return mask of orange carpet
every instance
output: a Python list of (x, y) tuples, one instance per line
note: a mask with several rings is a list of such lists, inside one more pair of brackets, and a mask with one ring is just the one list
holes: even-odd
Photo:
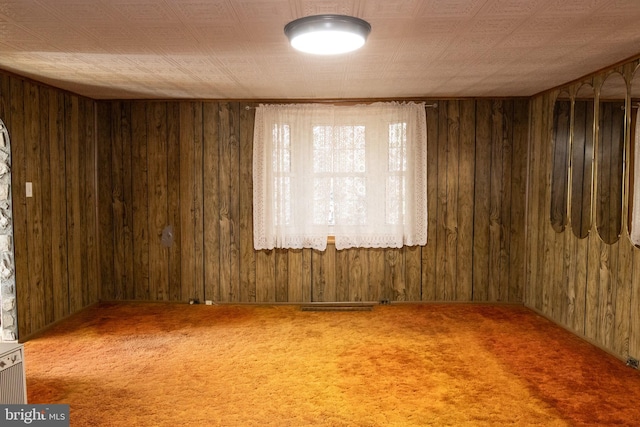
[(217, 306), (141, 303), (94, 305), (24, 344), (29, 403), (69, 403), (72, 426), (513, 426), (639, 425), (640, 418), (640, 373), (523, 307), (472, 305), (403, 305), (377, 306), (371, 312), (304, 312), (297, 306)]

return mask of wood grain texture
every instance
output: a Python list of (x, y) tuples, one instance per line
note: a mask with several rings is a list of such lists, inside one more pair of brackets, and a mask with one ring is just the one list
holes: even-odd
[[(332, 244), (323, 252), (304, 250), (254, 251), (252, 239), (252, 144), (254, 111), (243, 108), (251, 103), (204, 101), (93, 101), (0, 74), (2, 87), (11, 93), (10, 98), (0, 93), (0, 111), (4, 111), (15, 147), (16, 250), (20, 257), (17, 267), (21, 334), (31, 333), (98, 300), (187, 301), (191, 298), (236, 302), (378, 301), (382, 299), (414, 301), (523, 301), (524, 268), (506, 268), (509, 263), (518, 261), (526, 236), (517, 224), (526, 206), (521, 194), (526, 162), (504, 161), (505, 152), (514, 158), (528, 132), (526, 99), (519, 110), (511, 100), (446, 100), (427, 110), (428, 134), (428, 209), (429, 239), (426, 246), (396, 249), (356, 249), (338, 252)], [(21, 190), (30, 178), (40, 186), (40, 200), (26, 200)], [(161, 231), (170, 224), (174, 230), (174, 242), (169, 248), (160, 245)], [(32, 145), (25, 134), (49, 143), (46, 147)], [(38, 254), (34, 270), (26, 260)], [(499, 224), (499, 232), (490, 235), (491, 225)], [(490, 242), (499, 252), (492, 259)]]
[(83, 122), (85, 131), (83, 140), (84, 148), (84, 179), (85, 183), (82, 199), (84, 203), (82, 210), (85, 219), (84, 226), (84, 239), (86, 268), (83, 272), (84, 293), (83, 298), (83, 307), (90, 305), (99, 300), (100, 291), (100, 268), (98, 232), (98, 216), (97, 205), (98, 201), (97, 178), (97, 158), (96, 109), (95, 102), (89, 99), (81, 98), (85, 115)]
[[(202, 286), (203, 298), (224, 302), (375, 301), (382, 299), (416, 301), (510, 300), (509, 280), (522, 278), (523, 268), (511, 274), (509, 248), (523, 248), (525, 233), (515, 234), (519, 242), (511, 242), (513, 177), (524, 177), (526, 162), (520, 161), (515, 167), (511, 161), (513, 140), (517, 135), (521, 146), (528, 129), (526, 101), (516, 126), (513, 101), (442, 101), (438, 109), (428, 109), (428, 169), (429, 241), (425, 247), (394, 249), (356, 249), (337, 252), (332, 244), (325, 252), (284, 250), (254, 251), (252, 239), (252, 143), (254, 111), (243, 108), (246, 104), (231, 102), (177, 102), (168, 104), (166, 121), (168, 138), (175, 134), (175, 144), (167, 143), (167, 149), (152, 149), (155, 137), (149, 129), (147, 140), (149, 185), (148, 196), (158, 192), (162, 200), (163, 177), (155, 178), (154, 168), (167, 166), (166, 192), (170, 210), (181, 213), (176, 233), (180, 233), (179, 244), (169, 250), (169, 261), (179, 259), (180, 269), (170, 270), (170, 280), (179, 271), (178, 293), (168, 298), (186, 301)], [(497, 251), (492, 268), (489, 262), (489, 232), (491, 221), (489, 202), (502, 223), (493, 241)], [(116, 131), (125, 125), (135, 128), (142, 125), (132, 123), (131, 106), (119, 101), (121, 123), (111, 125)], [(494, 275), (502, 283), (495, 286), (503, 292), (489, 295), (490, 268), (499, 269)], [(517, 196), (518, 212), (524, 212), (524, 189), (519, 182)], [(158, 124), (149, 111), (153, 104), (147, 101), (147, 130)], [(156, 211), (155, 201), (149, 201), (149, 213)], [(115, 221), (113, 236), (123, 227)], [(522, 292), (515, 292), (515, 301), (522, 301)], [(114, 194), (120, 194), (118, 182), (114, 182)], [(143, 148), (133, 146), (132, 153), (143, 152)], [(484, 204), (487, 210), (484, 216), (478, 208)], [(494, 185), (494, 200), (490, 195), (491, 181)], [(477, 180), (487, 182), (486, 192)], [(500, 112), (495, 117), (494, 104)]]
[(169, 278), (168, 289), (161, 291), (163, 296), (167, 294), (170, 301), (182, 301), (182, 254), (181, 250), (182, 246), (182, 239), (180, 201), (181, 176), (180, 165), (181, 160), (180, 135), (180, 122), (177, 120), (170, 120), (170, 118), (178, 117), (180, 113), (180, 104), (176, 102), (172, 102), (167, 105), (167, 202), (167, 217), (168, 225), (171, 225), (173, 230), (173, 244), (169, 249)]
[(527, 176), (526, 178), (529, 135), (527, 130), (529, 122), (530, 110), (528, 100), (515, 100), (514, 105), (512, 144), (511, 178), (509, 183), (510, 187), (510, 196), (509, 239), (509, 247), (508, 252), (509, 258), (508, 301), (524, 301), (524, 283), (522, 279), (525, 274), (525, 256), (526, 222)]
[(197, 278), (196, 263), (196, 248), (195, 235), (196, 227), (195, 214), (195, 202), (196, 198), (195, 191), (195, 161), (196, 157), (195, 130), (196, 111), (197, 107), (195, 102), (185, 102), (180, 104), (179, 122), (180, 136), (180, 218), (181, 240), (181, 293), (180, 300), (185, 301), (197, 298), (198, 291), (196, 287)]
[[(97, 163), (98, 195), (98, 205), (99, 221), (98, 228), (100, 271), (100, 299), (111, 300), (115, 298), (114, 277), (114, 221), (113, 198), (112, 146), (111, 105), (107, 103), (98, 103), (96, 107), (97, 129), (97, 146), (98, 152), (97, 157), (101, 160)], [(61, 219), (64, 218), (64, 230), (66, 230), (66, 198), (64, 204), (59, 209), (61, 213)], [(64, 159), (64, 143), (61, 153), (57, 155), (59, 159)], [(64, 179), (60, 187), (64, 188)], [(66, 259), (64, 265), (66, 271)], [(52, 163), (55, 161), (52, 156)]]
[[(439, 113), (438, 109), (430, 108), (426, 110), (427, 133), (427, 194), (428, 216), (427, 220), (428, 228), (427, 245), (421, 248), (421, 265), (423, 266), (421, 276), (421, 295), (423, 301), (434, 301), (436, 298), (435, 294), (436, 290), (436, 272), (434, 267), (436, 262), (437, 237), (435, 232), (437, 223), (437, 209), (433, 208), (437, 206), (437, 189), (438, 165), (438, 153), (434, 146), (433, 141), (438, 141), (439, 136), (438, 119)], [(380, 255), (370, 254), (370, 260), (373, 269), (379, 262)], [(379, 295), (375, 300), (380, 300)]]
[(44, 307), (41, 308), (43, 315), (45, 325), (50, 324), (55, 318), (55, 304), (53, 296), (54, 285), (53, 284), (53, 260), (52, 243), (54, 231), (52, 225), (52, 206), (50, 149), (51, 145), (50, 138), (50, 128), (51, 122), (49, 118), (50, 110), (49, 108), (50, 102), (49, 98), (52, 91), (48, 88), (40, 87), (38, 91), (39, 101), (39, 138), (41, 142), (40, 147), (40, 165), (41, 185), (42, 191), (41, 195), (42, 219), (43, 271), (43, 297)]
[[(147, 110), (142, 103), (134, 103), (131, 110), (132, 118), (132, 167), (134, 172), (132, 176), (133, 245), (134, 249), (133, 265), (134, 283), (134, 300), (149, 300), (152, 293), (150, 288), (158, 283), (150, 277), (150, 271), (156, 271), (150, 269), (151, 253), (149, 234), (149, 225), (156, 217), (151, 215), (149, 204), (149, 158), (148, 147), (150, 139), (147, 123)], [(160, 181), (164, 184), (162, 188), (166, 189), (166, 182)]]
[[(12, 151), (12, 184), (14, 241), (19, 338), (23, 339), (97, 301), (101, 283), (97, 243), (97, 197), (95, 155), (96, 145), (95, 102), (17, 77), (0, 73), (0, 114), (10, 134)], [(32, 197), (26, 197), (25, 187), (26, 182), (32, 182)]]
[(474, 202), (473, 270), (473, 301), (489, 301), (489, 283), (490, 277), (489, 272), (490, 228), (490, 173), (486, 173), (491, 170), (491, 100), (479, 100), (476, 107), (476, 138)]
[(574, 108), (574, 118), (572, 152), (572, 162), (571, 219), (572, 228), (577, 237), (582, 238), (586, 237), (591, 227), (591, 204), (592, 186), (593, 140), (594, 100), (576, 100)]
[(448, 139), (449, 135), (448, 128), (448, 115), (449, 111), (448, 106), (452, 101), (448, 101), (439, 104), (438, 131), (438, 139), (431, 146), (437, 151), (438, 172), (436, 184), (437, 186), (437, 199), (435, 208), (437, 220), (435, 230), (430, 231), (435, 236), (436, 250), (436, 256), (435, 265), (436, 279), (435, 300), (443, 301), (452, 299), (450, 290), (452, 278), (447, 279), (447, 272), (451, 272), (447, 265), (455, 261), (454, 254), (447, 254), (447, 239), (448, 233), (447, 224), (449, 204), (447, 197), (448, 158), (447, 154), (448, 150)]
[(568, 199), (567, 195), (569, 170), (570, 138), (571, 103), (566, 92), (562, 92), (555, 101), (553, 112), (553, 167), (552, 171), (551, 204), (550, 219), (552, 227), (558, 232), (562, 232), (567, 222), (567, 207)]
[(598, 232), (603, 240), (608, 243), (613, 243), (617, 241), (621, 233), (622, 215), (622, 200), (623, 192), (622, 183), (624, 132), (624, 102), (600, 102), (599, 142), (597, 152), (599, 157), (598, 166), (597, 218)]
[[(53, 304), (53, 321), (66, 317), (70, 314), (69, 305), (69, 287), (61, 285), (68, 283), (68, 255), (66, 205), (66, 198), (59, 196), (65, 193), (66, 188), (64, 120), (64, 96), (57, 91), (49, 90), (49, 111), (48, 118), (50, 122), (49, 129), (49, 167), (51, 175), (49, 185), (51, 208), (51, 237)], [(100, 265), (112, 265), (112, 241), (110, 233), (109, 238), (100, 254)], [(103, 214), (99, 219), (109, 226), (112, 226), (110, 197), (111, 191), (110, 186), (98, 190), (108, 191), (108, 203), (104, 204), (104, 212), (97, 210)], [(102, 270), (99, 274), (100, 282), (107, 289), (111, 283), (111, 276), (105, 277)], [(110, 179), (104, 181), (110, 184)], [(106, 269), (109, 273), (112, 269)]]
[[(239, 109), (239, 129), (240, 133), (239, 150), (239, 184), (244, 190), (239, 193), (239, 232), (238, 236), (239, 242), (239, 300), (243, 301), (252, 302), (256, 300), (256, 255), (253, 249), (253, 184), (252, 180), (253, 162), (253, 136), (255, 113), (254, 104), (242, 103)], [(304, 249), (294, 260), (294, 270), (300, 275), (290, 277), (288, 301), (297, 302), (310, 302), (310, 249)]]
[[(145, 192), (137, 192), (139, 196), (143, 198), (139, 205), (146, 204), (149, 217), (147, 222), (148, 230), (148, 263), (147, 268), (148, 286), (147, 290), (149, 299), (169, 300), (169, 247), (162, 244), (162, 236), (166, 227), (170, 226), (174, 227), (168, 220), (168, 169), (167, 104), (158, 102), (149, 105), (145, 110), (146, 120), (135, 124), (139, 129), (146, 125), (146, 135), (147, 140), (145, 145), (147, 156), (145, 170), (147, 188)], [(137, 118), (142, 120), (142, 115)], [(137, 152), (143, 152), (139, 148)]]
[(31, 286), (29, 280), (28, 224), (27, 217), (27, 203), (24, 191), (28, 173), (26, 159), (28, 145), (25, 135), (25, 124), (26, 118), (24, 101), (25, 102), (24, 82), (18, 79), (10, 79), (9, 113), (10, 121), (5, 122), (11, 139), (12, 159), (12, 206), (13, 212), (15, 268), (18, 315), (18, 335), (22, 336), (30, 333), (34, 330), (30, 302)]
[(460, 101), (458, 168), (458, 208), (457, 225), (458, 235), (456, 252), (457, 256), (457, 278), (455, 294), (458, 301), (471, 301), (473, 297), (473, 264), (465, 264), (466, 260), (473, 259), (474, 225), (475, 181), (476, 163), (475, 165), (476, 147), (475, 130), (476, 106), (475, 101), (471, 100)]
[(220, 122), (219, 139), (219, 192), (217, 196), (219, 200), (220, 236), (219, 240), (220, 250), (220, 301), (237, 301), (239, 296), (237, 285), (232, 268), (233, 259), (235, 255), (232, 251), (235, 235), (234, 226), (237, 219), (234, 215), (235, 209), (235, 204), (234, 194), (229, 190), (233, 188), (233, 172), (237, 172), (234, 167), (235, 147), (237, 140), (234, 117), (231, 105), (223, 102), (219, 107)]
[[(44, 269), (43, 214), (42, 210), (43, 196), (41, 169), (42, 158), (41, 160), (40, 121), (40, 109), (38, 87), (31, 83), (26, 82), (24, 86), (24, 95), (25, 121), (24, 134), (25, 140), (28, 144), (25, 151), (26, 168), (28, 172), (28, 181), (34, 183), (32, 192), (33, 197), (26, 197), (27, 231), (27, 250), (34, 255), (28, 259), (29, 298), (31, 318), (31, 326), (32, 330), (38, 330), (45, 325), (45, 308)], [(48, 163), (48, 158), (44, 163)]]
[(206, 299), (214, 301), (221, 301), (220, 294), (220, 233), (219, 184), (219, 129), (220, 125), (218, 107), (215, 103), (204, 103), (203, 108), (203, 174), (204, 228), (204, 282)]
[[(622, 227), (629, 202), (629, 192), (624, 190), (624, 184), (631, 188), (629, 168), (624, 168), (621, 160), (628, 156), (629, 143), (621, 137), (625, 135), (623, 123), (630, 120), (628, 116), (623, 118), (620, 103), (604, 102), (596, 103), (592, 113), (587, 106), (576, 103), (574, 125), (574, 148), (579, 151), (572, 154), (571, 220), (573, 231), (567, 229), (559, 234), (554, 231), (548, 218), (541, 220), (541, 215), (546, 216), (545, 204), (552, 200), (551, 187), (545, 187), (544, 183), (553, 169), (552, 158), (544, 155), (545, 148), (550, 140), (546, 135), (552, 130), (552, 107), (548, 101), (556, 92), (551, 91), (532, 98), (530, 122), (530, 142), (527, 232), (526, 283), (525, 304), (535, 308), (558, 323), (583, 336), (621, 358), (640, 356), (640, 319), (637, 308), (640, 283), (638, 271), (639, 249), (630, 243), (626, 227)], [(591, 85), (598, 91), (611, 71), (617, 72), (629, 79), (638, 64), (638, 59), (629, 63), (597, 73), (562, 89), (574, 94), (583, 83)], [(599, 119), (594, 147), (596, 172), (591, 185), (590, 137), (592, 129), (589, 123), (591, 114)]]

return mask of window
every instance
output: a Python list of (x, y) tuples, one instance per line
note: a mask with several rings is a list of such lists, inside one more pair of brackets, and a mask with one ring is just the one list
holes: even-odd
[(310, 247), (324, 251), (328, 235), (335, 236), (336, 248), (341, 249), (352, 247), (396, 247), (426, 244), (426, 121), (423, 103), (376, 103), (369, 105), (350, 106), (302, 105), (262, 105), (257, 109), (254, 139), (254, 247), (260, 249)]

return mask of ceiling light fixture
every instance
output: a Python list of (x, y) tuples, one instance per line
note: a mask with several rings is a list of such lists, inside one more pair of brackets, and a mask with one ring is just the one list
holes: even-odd
[(283, 28), (293, 48), (303, 52), (320, 55), (330, 55), (351, 52), (363, 46), (371, 30), (371, 24), (361, 19), (352, 16), (326, 14), (305, 17), (292, 21)]

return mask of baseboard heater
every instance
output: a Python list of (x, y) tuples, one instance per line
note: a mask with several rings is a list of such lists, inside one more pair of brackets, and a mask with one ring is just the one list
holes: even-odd
[(334, 311), (372, 311), (374, 304), (370, 303), (313, 303), (315, 304), (302, 305), (301, 308), (302, 311), (319, 311), (323, 312)]
[(2, 343), (0, 345), (0, 404), (27, 404), (26, 383), (24, 364), (24, 349), (22, 344)]

